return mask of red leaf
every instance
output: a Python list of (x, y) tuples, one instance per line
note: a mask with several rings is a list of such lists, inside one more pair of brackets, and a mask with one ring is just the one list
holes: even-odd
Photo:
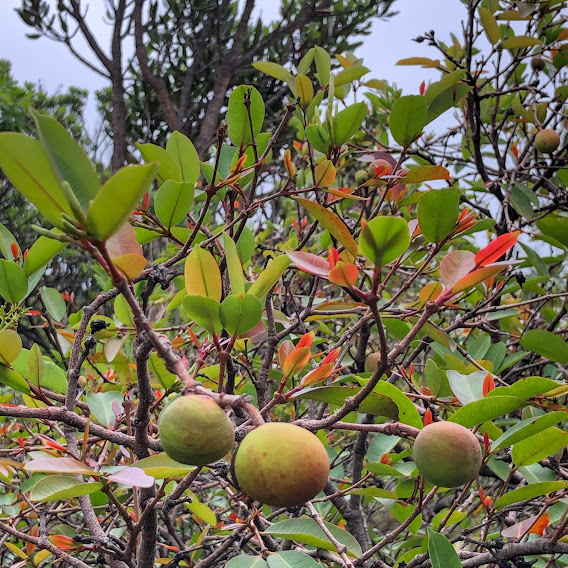
[(297, 348), (290, 352), (284, 361), (282, 368), (284, 376), (290, 377), (300, 372), (310, 360), (310, 347), (303, 347)]
[(422, 81), (421, 85), (420, 83), (419, 91), (420, 95), (424, 95), (425, 91), (425, 81)]
[(424, 418), (424, 425), (426, 426), (432, 423), (433, 421), (431, 410), (428, 408), (425, 413)]
[(61, 550), (72, 550), (78, 548), (79, 546), (72, 538), (64, 535), (53, 535), (48, 537), (50, 542), (56, 546)]
[(391, 460), (388, 453), (386, 453), (382, 455), (379, 461), (380, 461), (380, 463), (388, 465), (391, 463)]
[(330, 247), (329, 250), (328, 260), (330, 267), (330, 268), (334, 268), (337, 263), (338, 263), (340, 259), (339, 254), (336, 248), (334, 247)]
[(299, 251), (287, 251), (287, 254), (292, 261), (299, 269), (314, 275), (321, 276), (327, 279), (330, 268), (329, 262), (325, 259), (313, 254)]
[(351, 288), (357, 280), (358, 276), (358, 270), (356, 265), (339, 261), (329, 272), (328, 277), (331, 282), (340, 286)]
[(529, 531), (529, 533), (537, 534), (538, 536), (542, 536), (544, 532), (550, 521), (548, 513), (543, 513), (539, 519), (535, 522)]
[(507, 268), (512, 262), (506, 261), (488, 265), (474, 270), (455, 283), (451, 289), (454, 295), (476, 285), (498, 274)]
[(538, 534), (538, 536), (542, 536), (550, 521), (548, 513), (543, 513), (539, 519), (537, 515), (532, 516), (501, 531), (501, 535), (506, 538), (515, 539), (521, 538), (523, 536), (528, 533)]
[(19, 250), (17, 245), (13, 240), (10, 244), (10, 248), (12, 256), (16, 259), (19, 257)]
[(491, 391), (495, 388), (495, 382), (491, 374), (487, 374), (485, 377), (483, 384), (483, 395), (484, 397)]
[(475, 260), (476, 266), (481, 267), (485, 266), (497, 260), (506, 253), (509, 249), (513, 247), (517, 241), (520, 231), (516, 231), (504, 234), (500, 236), (484, 248), (479, 251), (475, 256)]
[(296, 346), (297, 348), (304, 347), (308, 347), (312, 345), (315, 333), (316, 332), (312, 331), (311, 332), (304, 334), (300, 339), (297, 345)]
[(334, 363), (329, 363), (327, 364), (323, 364), (317, 368), (311, 371), (306, 375), (302, 378), (301, 385), (305, 387), (321, 382), (325, 380), (330, 376), (332, 372), (334, 367)]
[(484, 446), (485, 452), (487, 455), (490, 451), (490, 441), (489, 437), (488, 432), (485, 432), (484, 435)]

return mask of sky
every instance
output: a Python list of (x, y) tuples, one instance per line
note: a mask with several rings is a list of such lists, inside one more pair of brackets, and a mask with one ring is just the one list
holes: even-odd
[[(371, 70), (368, 78), (384, 79), (401, 87), (404, 94), (417, 94), (420, 82), (439, 80), (439, 71), (395, 65), (398, 60), (412, 56), (439, 57), (434, 49), (411, 41), (413, 38), (433, 29), (440, 40), (450, 42), (449, 32), (459, 33), (466, 10), (459, 0), (398, 0), (394, 7), (400, 13), (387, 21), (374, 20), (372, 34), (365, 39), (357, 54)], [(26, 34), (32, 31), (20, 19), (14, 9), (22, 4), (19, 0), (0, 0), (0, 58), (11, 60), (14, 78), (20, 82), (29, 81), (42, 83), (49, 93), (61, 87), (76, 86), (92, 91), (107, 85), (107, 81), (89, 69), (70, 54), (66, 46), (44, 38), (33, 40), (26, 38)], [(101, 38), (101, 46), (108, 52), (110, 45), (110, 27), (104, 21), (104, 0), (83, 1), (89, 8), (87, 19), (95, 33)], [(278, 12), (279, 0), (257, 0), (257, 14), (261, 14), (264, 19), (275, 18)], [(95, 106), (91, 97), (87, 113), (87, 122), (92, 128), (96, 123)], [(84, 44), (78, 43), (82, 51), (94, 61)]]

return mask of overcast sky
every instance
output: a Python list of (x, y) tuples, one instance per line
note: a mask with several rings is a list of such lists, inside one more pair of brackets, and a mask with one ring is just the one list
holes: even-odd
[[(432, 48), (410, 41), (415, 37), (433, 28), (441, 40), (450, 42), (449, 32), (453, 31), (459, 37), (465, 10), (459, 0), (399, 0), (394, 4), (400, 13), (388, 21), (374, 21), (372, 33), (357, 53), (372, 72), (368, 76), (396, 83), (407, 94), (416, 94), (422, 80), (439, 80), (439, 72), (415, 67), (395, 66), (396, 61), (403, 58), (420, 55), (435, 59), (439, 56)], [(12, 61), (14, 77), (19, 81), (41, 81), (50, 93), (61, 86), (65, 87), (73, 85), (92, 91), (106, 85), (106, 81), (75, 59), (69, 52), (66, 46), (43, 38), (36, 40), (27, 39), (24, 34), (32, 32), (20, 19), (14, 9), (20, 5), (20, 0), (0, 0), (0, 57)], [(110, 28), (104, 21), (104, 0), (92, 0), (84, 3), (89, 5), (88, 21), (96, 34), (103, 38), (101, 45), (108, 51), (110, 42), (109, 33)], [(259, 0), (257, 13), (262, 13), (263, 19), (273, 18), (277, 15), (279, 0)], [(94, 105), (90, 102), (89, 123), (93, 118)], [(82, 51), (94, 62), (87, 48)]]

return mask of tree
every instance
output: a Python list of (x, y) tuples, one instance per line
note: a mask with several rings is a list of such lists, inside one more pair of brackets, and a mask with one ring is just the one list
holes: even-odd
[[(139, 145), (144, 162), (119, 169), (102, 187), (93, 168), (71, 136), (51, 117), (35, 114), (39, 138), (0, 133), (0, 167), (56, 229), (44, 229), (24, 261), (13, 247), (5, 247), (0, 265), (0, 293), (6, 301), (2, 323), (0, 379), (4, 385), (2, 466), (4, 562), (16, 566), (54, 562), (84, 568), (94, 563), (120, 567), (188, 566), (267, 567), (293, 566), (390, 567), (562, 566), (567, 564), (566, 446), (567, 258), (565, 187), (566, 135), (560, 127), (566, 117), (565, 2), (514, 5), (466, 1), (463, 36), (445, 45), (431, 31), (417, 38), (418, 56), (400, 63), (438, 68), (441, 79), (409, 95), (372, 78), (356, 56), (338, 57), (342, 69), (333, 71), (329, 55), (320, 46), (309, 50), (294, 69), (259, 60), (254, 68), (285, 83), (293, 102), (283, 96), (278, 127), (265, 131), (266, 106), (258, 89), (246, 84), (233, 89), (208, 162), (201, 162), (191, 140), (175, 130), (162, 147), (148, 143)], [(106, 274), (105, 292), (77, 311), (53, 301), (44, 317), (70, 344), (59, 353), (22, 350), (14, 326), (26, 309), (24, 298), (41, 268), (62, 245), (86, 251)], [(164, 239), (161, 257), (147, 266), (143, 244)], [(430, 132), (441, 114), (453, 113), (457, 124), (445, 132)], [(287, 124), (295, 127), (297, 140), (277, 151), (277, 143)]]
[[(111, 54), (107, 54), (86, 16), (86, 7), (80, 0), (59, 1), (55, 8), (43, 0), (22, 0), (22, 6), (18, 11), (23, 21), (36, 31), (30, 38), (46, 37), (67, 44), (72, 54), (99, 74), (109, 79), (110, 87), (98, 95), (114, 147), (111, 168), (114, 172), (125, 163), (134, 143), (142, 141), (162, 143), (168, 133), (178, 130), (195, 140), (201, 158), (214, 141), (218, 119), (229, 91), (244, 82), (261, 85), (262, 94), (271, 111), (276, 113), (283, 91), (276, 82), (263, 80), (249, 65), (254, 60), (263, 58), (289, 63), (315, 45), (340, 52), (348, 51), (360, 44), (360, 36), (368, 34), (373, 17), (387, 17), (394, 0), (301, 2), (296, 0), (283, 0), (281, 7), (281, 20), (265, 26), (260, 19), (253, 20), (254, 0), (247, 0), (241, 10), (235, 0), (200, 1), (172, 0), (167, 2), (114, 0), (107, 2), (107, 16), (113, 27)], [(74, 38), (79, 33), (87, 41), (91, 54), (79, 52)], [(133, 29), (136, 58), (129, 62), (127, 54)]]

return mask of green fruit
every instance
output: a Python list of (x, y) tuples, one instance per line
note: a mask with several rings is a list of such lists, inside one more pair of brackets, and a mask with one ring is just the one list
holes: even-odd
[(482, 461), (482, 455), (479, 442), (472, 432), (459, 424), (448, 422), (435, 422), (424, 427), (420, 432), (415, 440), (413, 452), (414, 461), (420, 472), (431, 483), (444, 487), (457, 487), (473, 480), (477, 477)]
[(541, 57), (537, 56), (535, 56), (531, 58), (531, 66), (534, 71), (541, 71), (545, 69), (546, 64), (545, 60)]
[(373, 352), (367, 356), (365, 360), (364, 367), (365, 372), (373, 372), (375, 371), (380, 360), (381, 356), (380, 352)]
[(169, 457), (181, 463), (200, 466), (212, 463), (220, 459), (228, 453), (232, 447), (234, 440), (234, 426), (222, 408), (211, 397), (200, 395), (188, 395), (178, 397), (168, 404), (160, 414), (158, 423), (160, 440), (164, 450)]
[(559, 134), (555, 131), (551, 129), (543, 129), (538, 132), (535, 138), (534, 143), (534, 147), (538, 152), (545, 153), (552, 153), (559, 147), (560, 143), (560, 138)]
[(330, 468), (328, 456), (324, 446), (314, 434), (298, 426), (287, 423), (266, 423), (252, 430), (241, 443), (234, 458), (233, 467), (234, 476), (241, 489), (252, 498), (263, 503), (277, 507), (292, 507), (303, 504), (317, 495), (326, 486)]
[(364, 183), (370, 179), (370, 177), (369, 173), (365, 170), (359, 170), (355, 172), (355, 182), (359, 185), (363, 184)]

